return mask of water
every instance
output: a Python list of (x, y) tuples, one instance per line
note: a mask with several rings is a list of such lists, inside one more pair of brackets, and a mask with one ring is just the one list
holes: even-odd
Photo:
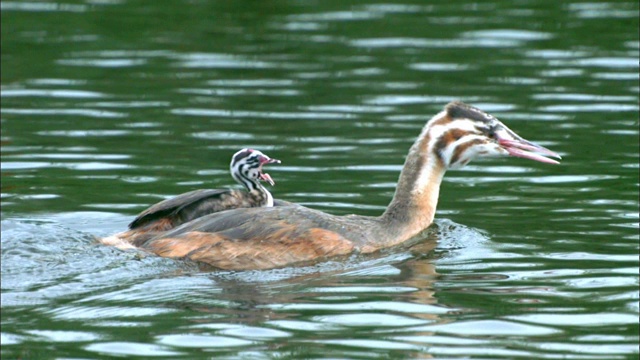
[[(506, 358), (633, 359), (638, 357), (638, 156), (638, 4), (633, 2), (384, 2), (145, 2), (122, 1), (2, 2), (2, 314), (2, 358), (98, 358), (116, 356), (135, 358)], [(463, 100), (497, 116), (516, 132), (563, 155), (562, 165), (552, 166), (514, 158), (478, 162), (447, 174), (441, 192), (437, 220), (424, 241), (377, 254), (325, 262), (306, 267), (247, 272), (203, 271), (195, 264), (120, 251), (95, 244), (95, 238), (123, 230), (136, 213), (159, 200), (197, 188), (233, 187), (227, 168), (231, 154), (243, 147), (255, 147), (284, 162), (270, 168), (276, 197), (337, 214), (379, 215), (390, 200), (405, 154), (425, 121), (452, 99)]]

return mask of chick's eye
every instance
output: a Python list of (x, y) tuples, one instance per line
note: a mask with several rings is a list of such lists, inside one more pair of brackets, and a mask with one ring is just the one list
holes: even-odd
[(496, 128), (492, 126), (488, 129), (487, 136), (491, 138), (495, 138), (496, 136)]

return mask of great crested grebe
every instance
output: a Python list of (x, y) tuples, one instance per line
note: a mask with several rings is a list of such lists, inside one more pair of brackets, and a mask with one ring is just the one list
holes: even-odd
[(239, 208), (262, 207), (269, 207), (274, 205), (274, 200), (271, 194), (259, 181), (264, 181), (273, 186), (274, 182), (270, 175), (262, 171), (262, 165), (280, 163), (280, 160), (271, 158), (256, 149), (243, 149), (233, 154), (230, 165), (230, 171), (234, 180), (245, 187), (247, 191), (241, 190), (219, 189), (202, 189), (188, 192), (160, 202), (141, 212), (129, 225), (129, 230), (135, 230), (137, 234), (141, 231), (165, 231), (202, 216), (220, 211)]
[(523, 139), (494, 117), (476, 108), (460, 102), (452, 102), (427, 122), (420, 135), (410, 149), (401, 172), (393, 199), (382, 215), (375, 217), (354, 215), (336, 216), (302, 206), (284, 206), (236, 209), (203, 216), (166, 232), (143, 232), (129, 231), (115, 241), (105, 242), (123, 248), (138, 248), (164, 257), (188, 259), (208, 264), (216, 268), (233, 270), (266, 269), (305, 263), (356, 252), (369, 253), (405, 242), (418, 234), (432, 223), (438, 199), (440, 184), (447, 169), (460, 168), (476, 157), (497, 156), (514, 156), (546, 163), (559, 164), (549, 157), (561, 158), (555, 152)]

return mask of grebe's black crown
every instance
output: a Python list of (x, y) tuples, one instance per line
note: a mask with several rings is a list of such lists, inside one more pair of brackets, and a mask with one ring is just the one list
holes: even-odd
[(495, 117), (479, 109), (461, 102), (456, 101), (448, 104), (445, 109), (448, 115), (452, 119), (467, 119), (480, 122), (492, 122), (496, 120)]

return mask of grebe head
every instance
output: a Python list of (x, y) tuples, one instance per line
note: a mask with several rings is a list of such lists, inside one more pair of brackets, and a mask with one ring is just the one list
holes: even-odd
[(239, 183), (252, 190), (262, 187), (259, 183), (260, 180), (268, 182), (272, 187), (275, 183), (269, 174), (263, 172), (262, 169), (263, 165), (268, 164), (281, 163), (281, 161), (276, 159), (271, 158), (257, 150), (246, 148), (235, 153), (232, 158), (230, 165), (230, 170), (233, 178)]
[(548, 157), (561, 159), (560, 155), (550, 150), (522, 138), (493, 116), (473, 107), (460, 102), (452, 102), (446, 106), (445, 110), (434, 117), (427, 125), (427, 129), (431, 144), (431, 150), (445, 167), (453, 169), (463, 167), (472, 160), (479, 157), (504, 156), (515, 156), (545, 163), (558, 164), (559, 162)]

